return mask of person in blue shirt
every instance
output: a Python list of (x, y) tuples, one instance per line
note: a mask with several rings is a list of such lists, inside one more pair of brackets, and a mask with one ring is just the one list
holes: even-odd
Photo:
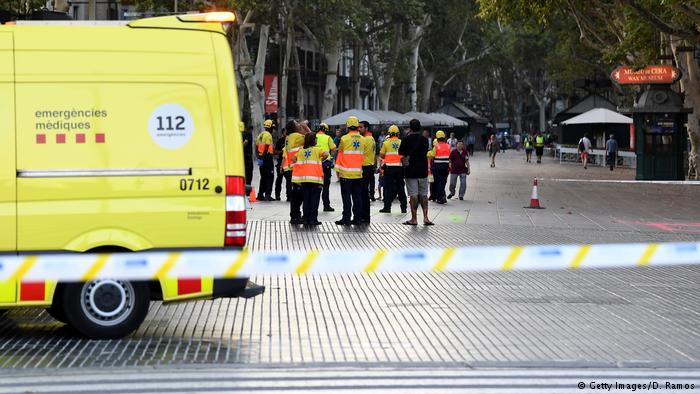
[(610, 167), (610, 171), (613, 171), (617, 160), (618, 150), (618, 144), (613, 134), (610, 134), (609, 138), (606, 143), (606, 156)]

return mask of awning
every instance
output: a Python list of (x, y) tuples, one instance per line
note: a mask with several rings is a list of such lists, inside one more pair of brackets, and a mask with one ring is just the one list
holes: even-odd
[(562, 122), (563, 125), (586, 124), (633, 124), (633, 119), (610, 110), (603, 108), (596, 108), (579, 115)]
[(412, 119), (416, 119), (420, 121), (421, 125), (427, 127), (431, 127), (435, 125), (439, 120), (427, 113), (419, 112), (408, 112), (404, 115)]
[(356, 109), (351, 109), (338, 114), (332, 116), (322, 121), (330, 126), (345, 126), (348, 116), (356, 116), (361, 121), (366, 121), (372, 124), (378, 124), (382, 123), (381, 119), (374, 114), (373, 111)]
[(435, 126), (458, 127), (467, 127), (468, 123), (467, 122), (446, 114), (442, 113), (432, 113), (428, 114), (436, 120)]

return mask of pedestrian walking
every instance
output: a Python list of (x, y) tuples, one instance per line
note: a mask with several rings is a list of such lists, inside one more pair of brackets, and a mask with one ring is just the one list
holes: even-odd
[(537, 158), (537, 164), (541, 164), (543, 153), (545, 142), (545, 138), (540, 130), (538, 132), (535, 138), (535, 150)]
[(516, 151), (518, 151), (519, 152), (521, 148), (521, 135), (517, 133), (513, 136), (513, 138), (514, 142)]
[(496, 166), (495, 163), (495, 157), (499, 150), (499, 145), (494, 134), (492, 134), (489, 139), (489, 142), (487, 143), (486, 150), (488, 151), (490, 160), (491, 160), (490, 167), (493, 168)]
[(242, 134), (242, 139), (244, 162), (245, 177), (245, 181), (246, 185), (251, 185), (253, 174), (253, 147), (252, 134), (251, 129), (245, 130), (244, 122), (240, 122), (240, 130)]
[(348, 133), (341, 138), (338, 146), (338, 150), (335, 168), (340, 178), (341, 193), (343, 205), (342, 218), (334, 223), (338, 225), (349, 225), (353, 224), (358, 225), (363, 223), (363, 184), (362, 171), (365, 147), (365, 138), (359, 132), (359, 122), (358, 118), (354, 116), (349, 116), (346, 122)]
[(450, 138), (447, 139), (447, 143), (450, 147), (451, 151), (452, 150), (456, 149), (458, 140), (455, 136), (455, 133), (453, 132), (450, 133)]
[(269, 119), (264, 121), (264, 130), (259, 134), (256, 142), (257, 154), (260, 170), (260, 179), (258, 193), (257, 197), (258, 201), (268, 201), (272, 200), (272, 190), (274, 178), (274, 159), (273, 154), (274, 150), (272, 134), (271, 133), (273, 126), (273, 121)]
[(330, 204), (329, 192), (332, 174), (332, 169), (334, 166), (332, 159), (332, 154), (336, 151), (336, 146), (332, 138), (328, 135), (329, 129), (328, 124), (322, 123), (317, 127), (316, 138), (316, 145), (327, 153), (326, 158), (324, 159), (322, 164), (324, 176), (322, 193), (323, 209), (324, 212), (335, 212), (334, 208)]
[(588, 158), (591, 151), (591, 147), (592, 145), (586, 133), (584, 136), (579, 140), (578, 147), (584, 169), (587, 169)]
[(371, 131), (369, 122), (365, 121), (360, 121), (359, 133), (365, 138), (362, 176), (364, 184), (363, 188), (363, 214), (362, 221), (369, 223), (370, 221), (370, 201), (374, 202), (376, 200), (374, 196), (375, 188), (375, 182), (376, 142), (372, 131)]
[(432, 166), (431, 170), (434, 178), (434, 188), (432, 196), (438, 204), (445, 204), (447, 201), (445, 190), (446, 183), (449, 176), (449, 161), (451, 149), (449, 144), (446, 141), (444, 131), (440, 130), (436, 134), (437, 142), (429, 152), (428, 157), (433, 160)]
[(384, 181), (384, 207), (379, 211), (382, 213), (390, 213), (392, 204), (394, 199), (398, 198), (400, 204), (401, 212), (406, 214), (407, 210), (407, 200), (405, 192), (404, 173), (401, 157), (399, 151), (402, 142), (399, 138), (400, 130), (396, 125), (391, 125), (388, 130), (389, 137), (383, 143), (380, 150), (380, 157), (383, 161)]
[(295, 159), (297, 154), (303, 147), (306, 134), (310, 133), (308, 126), (308, 121), (299, 123), (291, 119), (287, 124), (287, 129), (292, 131), (287, 137), (285, 145), (287, 167), (285, 171), (286, 186), (289, 191), (288, 195), (290, 203), (290, 224), (303, 224), (301, 209), (303, 202), (303, 196), (301, 186), (292, 182), (292, 174), (295, 164)]
[(416, 119), (412, 119), (409, 123), (410, 133), (401, 143), (399, 150), (399, 154), (404, 162), (406, 187), (410, 197), (411, 215), (411, 219), (402, 224), (414, 226), (417, 226), (417, 211), (419, 204), (422, 208), (424, 224), (425, 226), (433, 225), (428, 216), (428, 159), (427, 154), (429, 150), (429, 140), (421, 135), (421, 123)]
[(528, 134), (527, 136), (526, 134), (524, 141), (524, 145), (526, 156), (526, 161), (527, 163), (531, 163), (532, 155), (534, 144), (532, 136)]
[(470, 157), (474, 155), (474, 151), (475, 145), (476, 140), (474, 135), (470, 133), (467, 138), (467, 150)]
[(449, 161), (450, 183), (449, 187), (450, 193), (446, 198), (451, 199), (455, 195), (457, 180), (460, 182), (459, 193), (459, 200), (463, 200), (466, 192), (467, 184), (467, 177), (470, 173), (469, 156), (462, 141), (458, 141), (457, 148), (450, 153)]
[[(287, 136), (286, 128), (282, 128), (280, 137), (277, 140), (274, 147), (274, 154), (276, 157), (275, 177), (274, 195), (275, 195), (274, 199), (277, 201), (281, 201), (281, 196), (282, 184), (284, 177), (284, 161), (285, 163), (284, 157), (285, 153), (284, 148), (286, 140), (286, 134)], [(285, 191), (287, 199), (288, 201), (290, 192), (288, 188)]]
[(292, 172), (292, 182), (301, 189), (302, 195), (303, 225), (314, 226), (322, 224), (318, 220), (318, 212), (320, 199), (324, 181), (323, 162), (328, 158), (329, 154), (324, 148), (316, 146), (317, 142), (317, 137), (315, 133), (309, 132), (304, 137), (304, 142), (303, 146), (297, 153), (293, 160), (294, 166)]
[(618, 151), (618, 144), (613, 134), (610, 134), (609, 138), (606, 143), (606, 157), (611, 171), (613, 171), (617, 161)]

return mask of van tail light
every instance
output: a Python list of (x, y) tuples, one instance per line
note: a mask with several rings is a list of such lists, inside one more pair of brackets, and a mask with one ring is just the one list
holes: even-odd
[(230, 177), (226, 176), (226, 196), (225, 247), (229, 247), (244, 246), (246, 242), (246, 213), (245, 190), (245, 182), (243, 177)]

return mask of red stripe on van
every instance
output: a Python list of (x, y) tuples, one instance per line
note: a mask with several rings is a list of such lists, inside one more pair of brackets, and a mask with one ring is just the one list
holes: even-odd
[(20, 301), (43, 301), (45, 298), (45, 282), (21, 282), (20, 289)]
[(190, 294), (197, 293), (201, 292), (201, 279), (178, 279), (178, 295), (185, 295)]

